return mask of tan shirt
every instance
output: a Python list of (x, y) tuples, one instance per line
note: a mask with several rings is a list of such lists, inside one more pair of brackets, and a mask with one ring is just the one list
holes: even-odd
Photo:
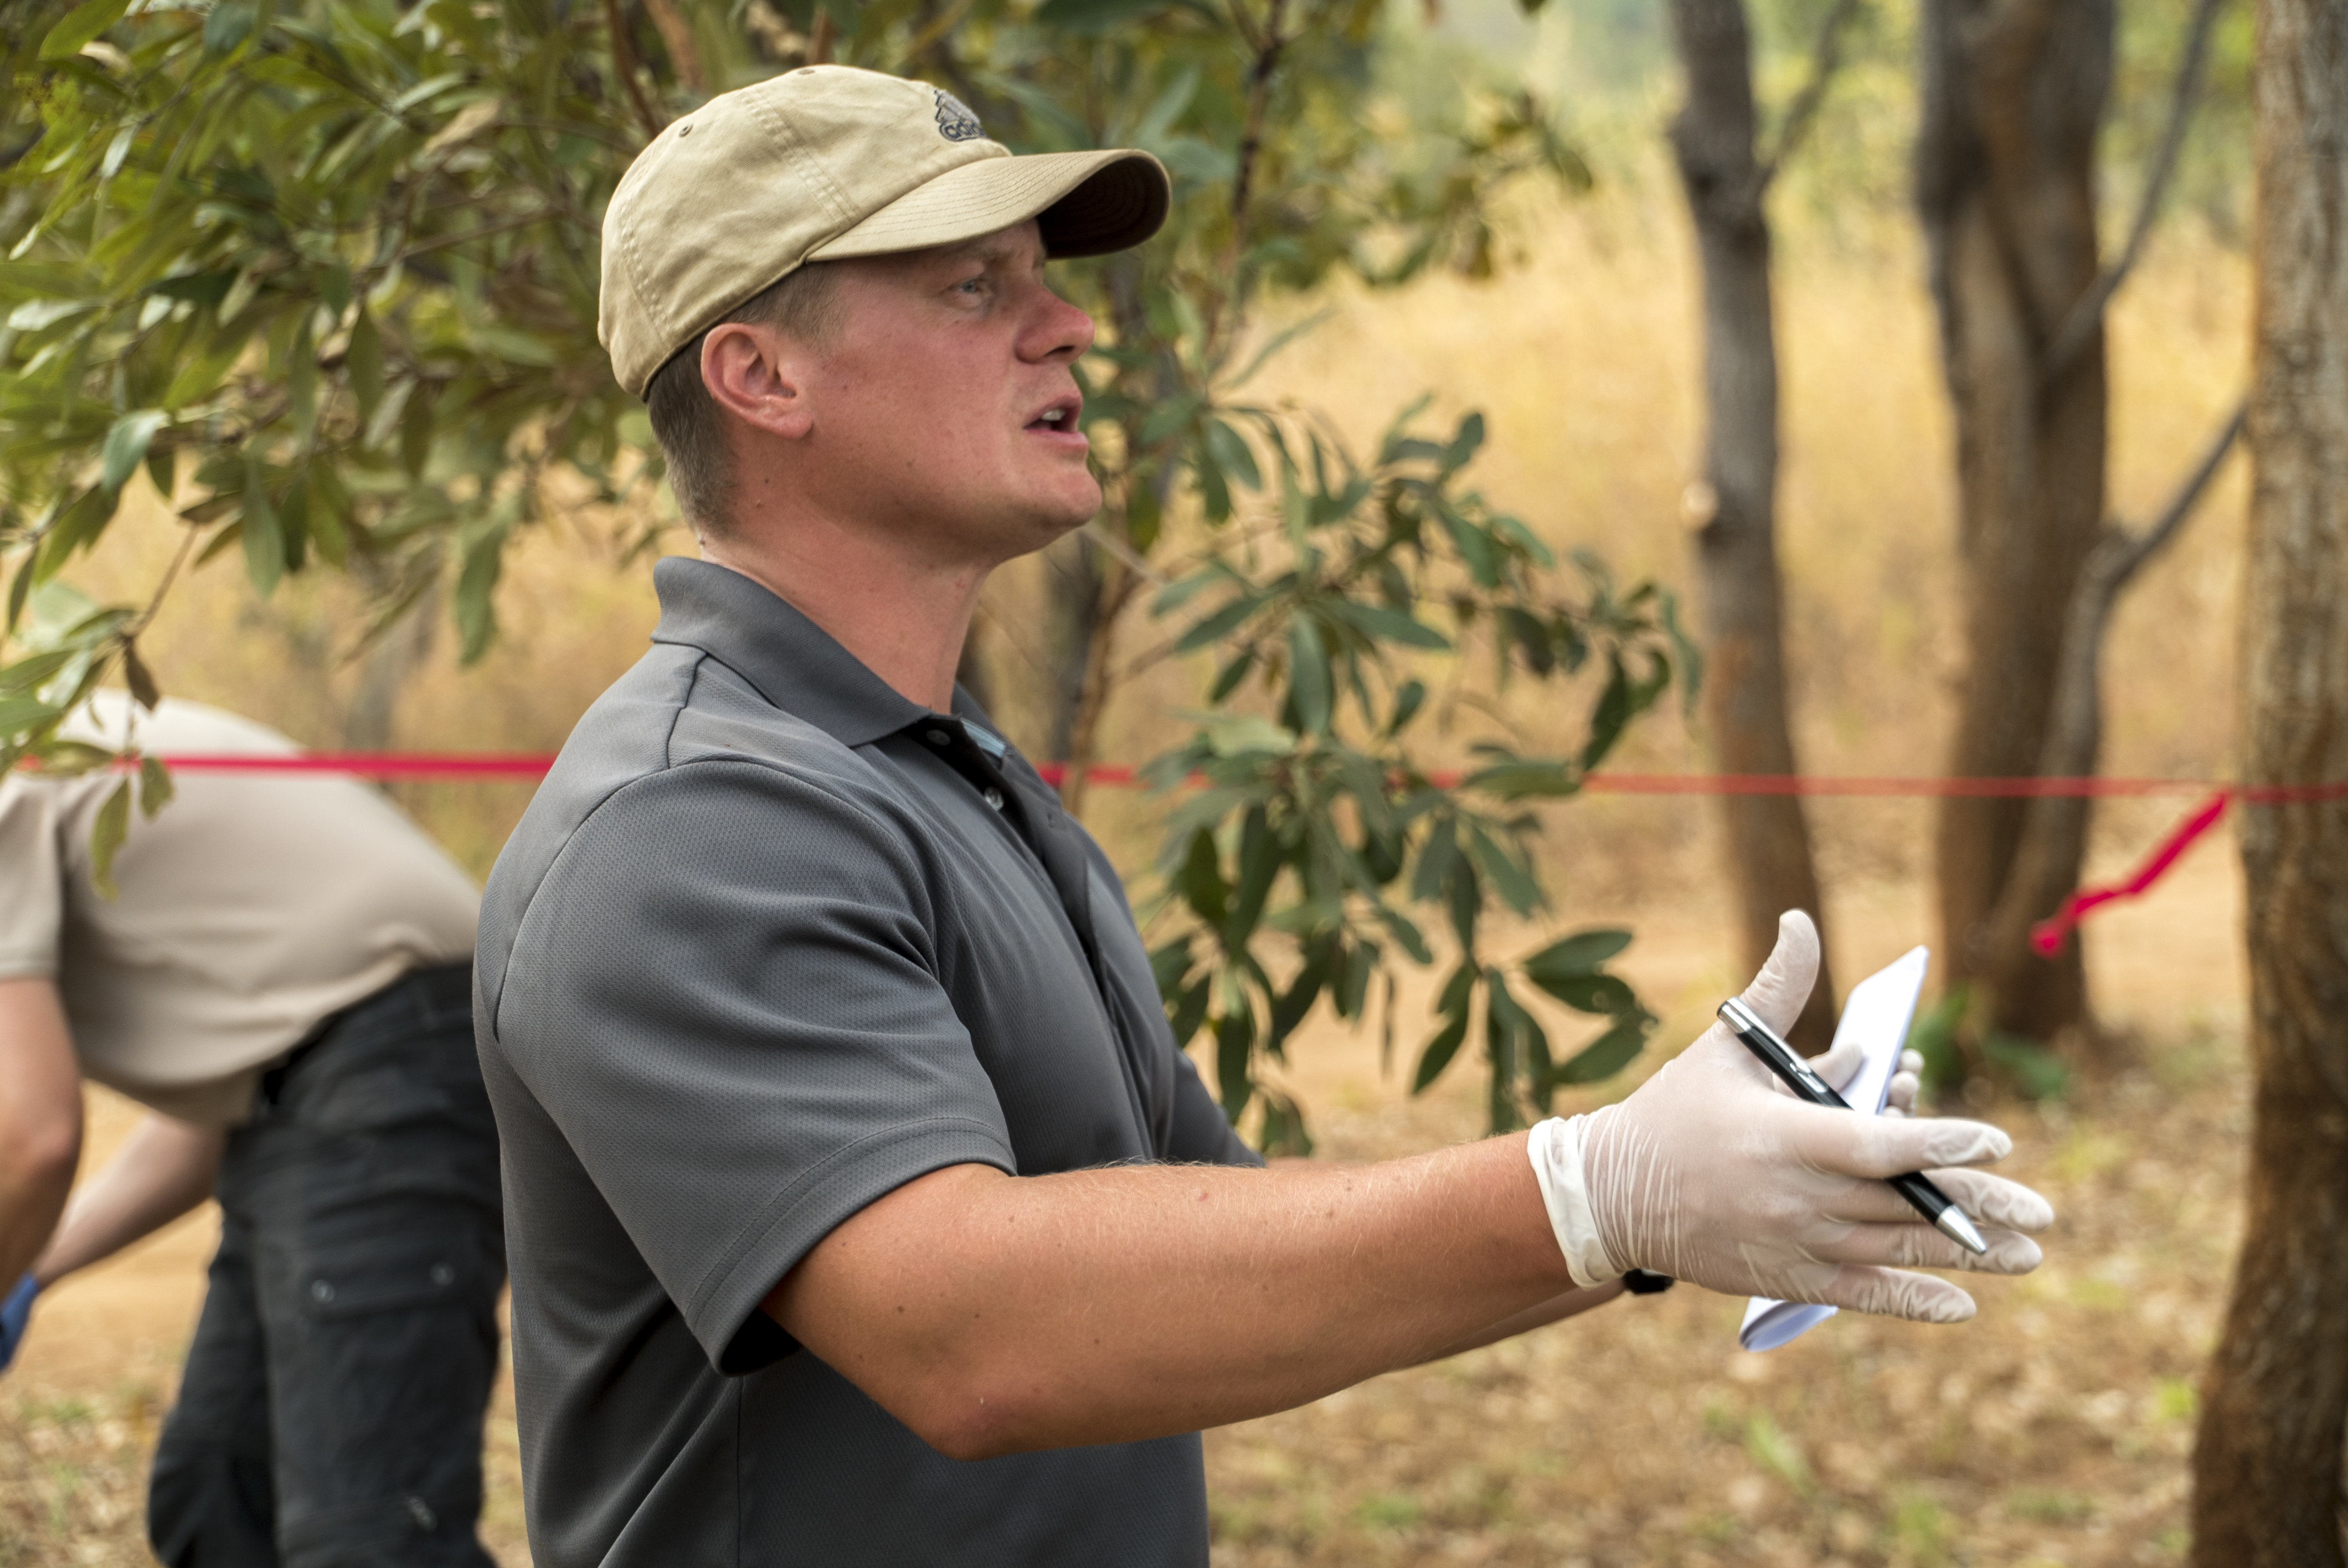
[[(202, 1124), (229, 1125), (246, 1119), (258, 1074), (326, 1017), (417, 968), (471, 958), (479, 896), (469, 879), (430, 839), (376, 791), (345, 775), (176, 773), (177, 797), (150, 821), (136, 811), (114, 868), (118, 897), (106, 901), (92, 887), (89, 845), (93, 818), (119, 774), (50, 779), (17, 774), (0, 782), (0, 979), (46, 976), (57, 979), (84, 1072), (157, 1110)], [(136, 743), (151, 753), (297, 755), (301, 748), (268, 728), (199, 704), (167, 699), (154, 713), (136, 713)], [(118, 746), (134, 710), (124, 692), (99, 692), (96, 726), (76, 720), (75, 736)]]

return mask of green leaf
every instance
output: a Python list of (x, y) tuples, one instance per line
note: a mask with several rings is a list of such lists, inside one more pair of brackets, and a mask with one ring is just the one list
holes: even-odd
[(28, 695), (0, 695), (0, 736), (18, 735), (59, 717), (64, 710)]
[(251, 35), (257, 20), (257, 9), (251, 0), (218, 0), (207, 15), (202, 33), (202, 46), (208, 55), (221, 56), (233, 53)]
[(152, 712), (161, 701), (160, 688), (138, 651), (135, 641), (125, 640), (122, 649), (125, 680), (134, 699), (141, 708)]
[(1263, 595), (1241, 594), (1191, 627), (1175, 644), (1172, 651), (1177, 654), (1188, 652), (1220, 640), (1247, 620), (1269, 601)]
[(1603, 964), (1624, 950), (1633, 938), (1629, 931), (1611, 928), (1582, 931), (1563, 938), (1525, 958), (1519, 967), (1527, 979), (1546, 990), (1553, 983), (1561, 983), (1597, 972)]
[(149, 409), (123, 415), (110, 426), (102, 446), (100, 487), (110, 496), (116, 496), (145, 458), (153, 435), (168, 422), (169, 415), (161, 410)]
[(276, 510), (270, 500), (263, 469), (256, 464), (250, 468), (243, 505), (242, 536), (249, 578), (256, 593), (264, 600), (270, 597), (283, 577), (286, 563), (285, 539)]
[(364, 424), (371, 421), (384, 389), (384, 352), (381, 337), (371, 314), (362, 306), (354, 325), (345, 356), (345, 370)]
[(1262, 476), (1252, 452), (1244, 438), (1228, 424), (1220, 418), (1209, 418), (1205, 427), (1205, 440), (1217, 466), (1231, 479), (1251, 490), (1262, 490)]
[(1557, 999), (1580, 1011), (1604, 1016), (1616, 1016), (1636, 1006), (1636, 997), (1626, 982), (1612, 975), (1600, 973), (1542, 978), (1528, 973), (1527, 978)]
[(125, 778), (119, 782), (100, 806), (94, 820), (90, 845), (92, 883), (99, 897), (110, 902), (118, 896), (112, 871), (115, 860), (127, 837), (132, 793), (131, 780)]
[(1282, 862), (1282, 844), (1270, 829), (1266, 810), (1260, 804), (1248, 811), (1241, 828), (1237, 895), (1220, 924), (1227, 947), (1243, 948), (1254, 930)]
[(13, 636), (19, 622), (34, 582), (38, 552), (28, 552), (12, 579), (6, 606), (5, 630)]
[(1610, 675), (1590, 722), (1590, 733), (1579, 762), (1584, 772), (1595, 767), (1610, 751), (1635, 711), (1629, 677), (1618, 653), (1610, 655)]
[(1452, 440), (1442, 454), (1441, 466), (1447, 474), (1457, 470), (1467, 464), (1484, 442), (1486, 434), (1485, 421), (1480, 412), (1471, 411), (1462, 418)]
[(1308, 960), (1288, 989), (1275, 998), (1270, 1009), (1269, 1040), (1275, 1047), (1293, 1031), (1307, 1015), (1325, 985), (1329, 974), (1324, 953)]
[(479, 658), (495, 634), (493, 592), (502, 569), (504, 532), (496, 528), (467, 542), (453, 598), (453, 613), (460, 632), (460, 661), (469, 665)]
[(1176, 999), (1169, 1016), (1169, 1022), (1178, 1048), (1187, 1046), (1203, 1022), (1210, 1001), (1212, 984), (1211, 978), (1205, 978), (1195, 982)]
[(0, 693), (29, 692), (36, 690), (79, 655), (79, 650), (68, 647), (34, 654), (0, 669)]
[(1620, 1071), (1638, 1055), (1653, 1022), (1642, 1016), (1608, 1029), (1588, 1046), (1554, 1070), (1550, 1080), (1556, 1086), (1570, 1086), (1598, 1081)]
[(1463, 1011), (1451, 1017), (1427, 1041), (1422, 1050), (1414, 1076), (1411, 1091), (1415, 1095), (1421, 1093), (1437, 1079), (1452, 1060), (1465, 1038), (1468, 1024), (1468, 1015)]
[(1461, 782), (1461, 788), (1480, 791), (1506, 803), (1538, 798), (1560, 798), (1576, 794), (1582, 785), (1579, 774), (1562, 763), (1514, 758), (1477, 770)]
[(1220, 859), (1211, 834), (1202, 827), (1194, 833), (1173, 886), (1203, 922), (1212, 928), (1221, 928), (1227, 920), (1229, 888), (1220, 873)]
[(1186, 934), (1151, 951), (1149, 958), (1154, 980), (1161, 999), (1170, 1001), (1179, 991), (1193, 965), (1192, 938)]
[(1317, 606), (1331, 618), (1344, 621), (1376, 640), (1436, 651), (1448, 651), (1453, 645), (1450, 640), (1402, 611), (1351, 600), (1331, 599)]
[(1242, 1009), (1216, 1020), (1218, 1083), (1221, 1106), (1228, 1120), (1235, 1124), (1245, 1109), (1255, 1089), (1250, 1074), (1255, 1025), (1251, 1012)]
[(166, 765), (156, 756), (143, 755), (139, 760), (139, 805), (142, 815), (150, 819), (174, 797), (176, 792), (172, 778)]
[(1515, 914), (1526, 915), (1541, 907), (1544, 893), (1525, 865), (1481, 829), (1470, 829), (1468, 845), (1477, 865)]
[(1332, 716), (1333, 696), (1330, 665), (1316, 626), (1308, 617), (1299, 616), (1291, 623), (1291, 695), (1301, 732), (1319, 736), (1328, 733)]
[(96, 39), (122, 17), (129, 6), (129, 0), (83, 0), (50, 28), (42, 40), (37, 56), (44, 62), (63, 59), (78, 54), (84, 46)]
[(1390, 737), (1397, 734), (1409, 724), (1421, 709), (1428, 692), (1423, 682), (1414, 678), (1406, 681), (1395, 692), (1392, 712), (1385, 726), (1385, 733)]
[(1258, 1144), (1262, 1153), (1271, 1158), (1303, 1158), (1311, 1155), (1314, 1147), (1300, 1107), (1292, 1099), (1267, 1088), (1260, 1090), (1265, 1107)]
[(1281, 755), (1294, 752), (1298, 738), (1293, 733), (1257, 714), (1213, 714), (1207, 723), (1206, 731), (1210, 744), (1217, 756), (1231, 757), (1263, 753)]

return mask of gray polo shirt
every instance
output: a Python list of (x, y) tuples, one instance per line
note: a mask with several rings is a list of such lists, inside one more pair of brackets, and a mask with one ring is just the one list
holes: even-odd
[(479, 1048), (503, 1141), (516, 1390), (530, 1543), (540, 1568), (683, 1564), (1204, 1564), (1208, 1530), (1197, 1435), (965, 1462), (945, 1460), (765, 1317), (757, 1303), (830, 1228), (912, 1177), (972, 1162), (1025, 1175), (1143, 1160), (1252, 1163), (1174, 1043), (1114, 868), (962, 693), (953, 718), (910, 702), (764, 587), (715, 564), (670, 559), (654, 570), (663, 611), (651, 651), (584, 715), (497, 864), (482, 910), (477, 972)]

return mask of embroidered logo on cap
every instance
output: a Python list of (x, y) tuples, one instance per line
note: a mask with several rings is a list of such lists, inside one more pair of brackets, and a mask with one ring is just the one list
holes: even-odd
[(936, 90), (936, 121), (942, 135), (950, 141), (960, 142), (982, 138), (984, 134), (982, 124), (974, 114), (956, 98), (942, 90)]

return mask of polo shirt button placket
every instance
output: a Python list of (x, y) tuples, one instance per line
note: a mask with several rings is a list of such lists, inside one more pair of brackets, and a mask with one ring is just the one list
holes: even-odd
[(1001, 813), (1004, 805), (1004, 797), (1001, 790), (990, 785), (983, 790), (983, 797), (990, 808)]

